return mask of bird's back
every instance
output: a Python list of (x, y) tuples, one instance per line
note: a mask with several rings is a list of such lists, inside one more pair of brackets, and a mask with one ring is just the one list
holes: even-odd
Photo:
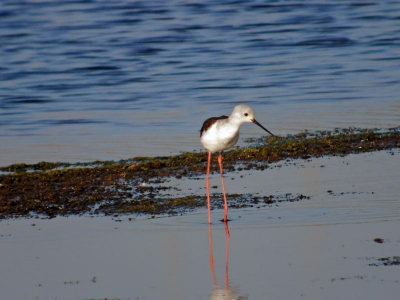
[(207, 130), (219, 120), (227, 119), (229, 117), (227, 116), (223, 115), (219, 117), (213, 117), (209, 118), (204, 122), (200, 131), (200, 137), (202, 137), (203, 132), (207, 131)]
[(207, 150), (212, 152), (212, 153), (223, 150), (227, 150), (235, 145), (239, 138), (239, 129), (240, 125), (231, 124), (229, 121), (229, 117), (225, 116), (215, 117), (207, 119), (204, 123), (201, 132), (201, 143)]

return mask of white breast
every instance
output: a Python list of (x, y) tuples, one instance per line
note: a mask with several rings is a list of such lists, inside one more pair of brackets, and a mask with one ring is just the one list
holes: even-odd
[(231, 126), (233, 125), (223, 121), (217, 122), (210, 127), (207, 131), (204, 131), (201, 137), (201, 142), (204, 147), (209, 151), (213, 153), (218, 151), (230, 149), (232, 147), (236, 144), (239, 138), (239, 126)]

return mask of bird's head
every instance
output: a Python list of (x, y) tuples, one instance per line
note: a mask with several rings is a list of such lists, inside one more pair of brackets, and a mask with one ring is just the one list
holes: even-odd
[(231, 117), (237, 120), (241, 123), (252, 123), (254, 119), (254, 110), (250, 107), (246, 105), (242, 104), (234, 107), (234, 109), (231, 115)]
[(245, 123), (253, 123), (257, 125), (267, 132), (271, 135), (274, 136), (273, 134), (264, 127), (257, 121), (256, 120), (254, 114), (254, 110), (250, 107), (244, 104), (242, 104), (234, 107), (234, 109), (230, 116), (231, 120), (233, 121), (233, 120), (240, 124)]

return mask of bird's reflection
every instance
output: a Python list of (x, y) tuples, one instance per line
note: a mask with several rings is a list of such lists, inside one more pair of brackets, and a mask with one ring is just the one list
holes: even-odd
[(243, 295), (239, 294), (238, 288), (231, 288), (229, 280), (229, 260), (230, 238), (230, 234), (228, 224), (229, 223), (225, 222), (225, 235), (226, 239), (225, 241), (226, 245), (225, 250), (225, 285), (223, 289), (218, 286), (214, 262), (213, 246), (212, 231), (212, 226), (210, 223), (208, 228), (209, 230), (209, 238), (210, 260), (210, 266), (213, 283), (214, 289), (211, 295), (210, 300), (247, 300), (249, 295)]

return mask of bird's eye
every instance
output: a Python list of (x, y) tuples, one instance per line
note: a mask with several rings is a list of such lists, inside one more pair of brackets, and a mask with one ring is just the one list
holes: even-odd
[(248, 114), (249, 113), (244, 113), (244, 117), (245, 115), (247, 118)]

